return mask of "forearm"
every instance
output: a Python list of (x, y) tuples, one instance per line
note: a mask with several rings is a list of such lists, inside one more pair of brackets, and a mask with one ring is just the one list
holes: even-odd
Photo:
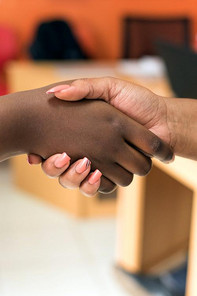
[(191, 99), (170, 99), (166, 98), (167, 114), (167, 121), (170, 132), (171, 133), (172, 145), (174, 148), (174, 152), (178, 155), (196, 160), (197, 160), (197, 100)]

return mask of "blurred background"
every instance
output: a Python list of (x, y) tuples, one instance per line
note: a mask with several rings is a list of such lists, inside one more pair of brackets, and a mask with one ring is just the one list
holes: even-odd
[[(192, 296), (197, 295), (196, 277), (193, 266), (197, 256), (196, 251), (193, 247), (196, 240), (197, 229), (195, 199), (197, 188), (193, 177), (197, 171), (196, 162), (177, 157), (173, 164), (165, 165), (155, 161), (152, 172), (146, 177), (135, 177), (133, 182), (128, 188), (118, 188), (114, 193), (107, 196), (100, 194), (91, 199), (85, 197), (77, 190), (72, 191), (61, 188), (56, 180), (51, 180), (44, 175), (39, 167), (31, 167), (27, 162), (26, 156), (20, 156), (0, 164), (0, 296), (35, 295), (39, 296), (62, 295), (76, 296), (91, 295), (136, 296), (154, 295), (161, 296)], [(147, 87), (156, 93), (168, 97), (182, 97), (197, 98), (197, 6), (194, 0), (177, 0), (171, 1), (119, 0), (75, 0), (71, 1), (61, 0), (26, 1), (22, 0), (0, 0), (0, 95), (39, 87), (60, 81), (83, 77), (94, 77), (111, 76), (135, 82)]]

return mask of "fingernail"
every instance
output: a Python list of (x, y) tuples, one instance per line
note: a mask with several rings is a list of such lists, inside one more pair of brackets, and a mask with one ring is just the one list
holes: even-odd
[(68, 89), (70, 86), (71, 85), (59, 85), (57, 86), (52, 88), (47, 91), (46, 94), (49, 94), (57, 92)]
[(70, 160), (71, 159), (65, 152), (63, 153), (55, 159), (55, 160), (54, 164), (56, 168), (61, 168), (65, 166)]
[(27, 158), (28, 163), (31, 165), (33, 164), (29, 155)]
[(91, 163), (88, 158), (84, 157), (82, 161), (77, 165), (75, 171), (76, 169), (76, 172), (80, 174), (84, 172), (89, 167)]
[(89, 184), (93, 185), (94, 184), (97, 182), (98, 182), (102, 175), (102, 174), (98, 169), (96, 170), (95, 171), (90, 177), (88, 180)]
[(65, 88), (59, 91), (60, 93), (64, 93), (68, 91), (69, 88), (69, 91), (71, 91), (75, 89), (75, 86), (71, 86), (68, 88)]

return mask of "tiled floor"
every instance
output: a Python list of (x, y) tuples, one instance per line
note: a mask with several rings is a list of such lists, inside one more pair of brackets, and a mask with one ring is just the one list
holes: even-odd
[(29, 195), (20, 192), (14, 189), (11, 182), (10, 169), (4, 164), (0, 164), (0, 296), (49, 296), (53, 295), (58, 296), (124, 296), (131, 295), (117, 279), (113, 270), (114, 258), (115, 232), (115, 219), (103, 219), (77, 220)]

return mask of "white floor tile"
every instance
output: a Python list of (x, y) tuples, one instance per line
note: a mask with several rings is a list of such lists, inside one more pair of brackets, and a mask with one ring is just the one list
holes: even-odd
[(128, 295), (122, 286), (117, 281), (113, 274), (115, 235), (115, 219), (99, 219), (77, 220), (45, 203), (27, 194), (17, 191), (12, 185), (10, 171), (5, 165), (0, 164), (0, 296), (79, 296), (126, 296)]

